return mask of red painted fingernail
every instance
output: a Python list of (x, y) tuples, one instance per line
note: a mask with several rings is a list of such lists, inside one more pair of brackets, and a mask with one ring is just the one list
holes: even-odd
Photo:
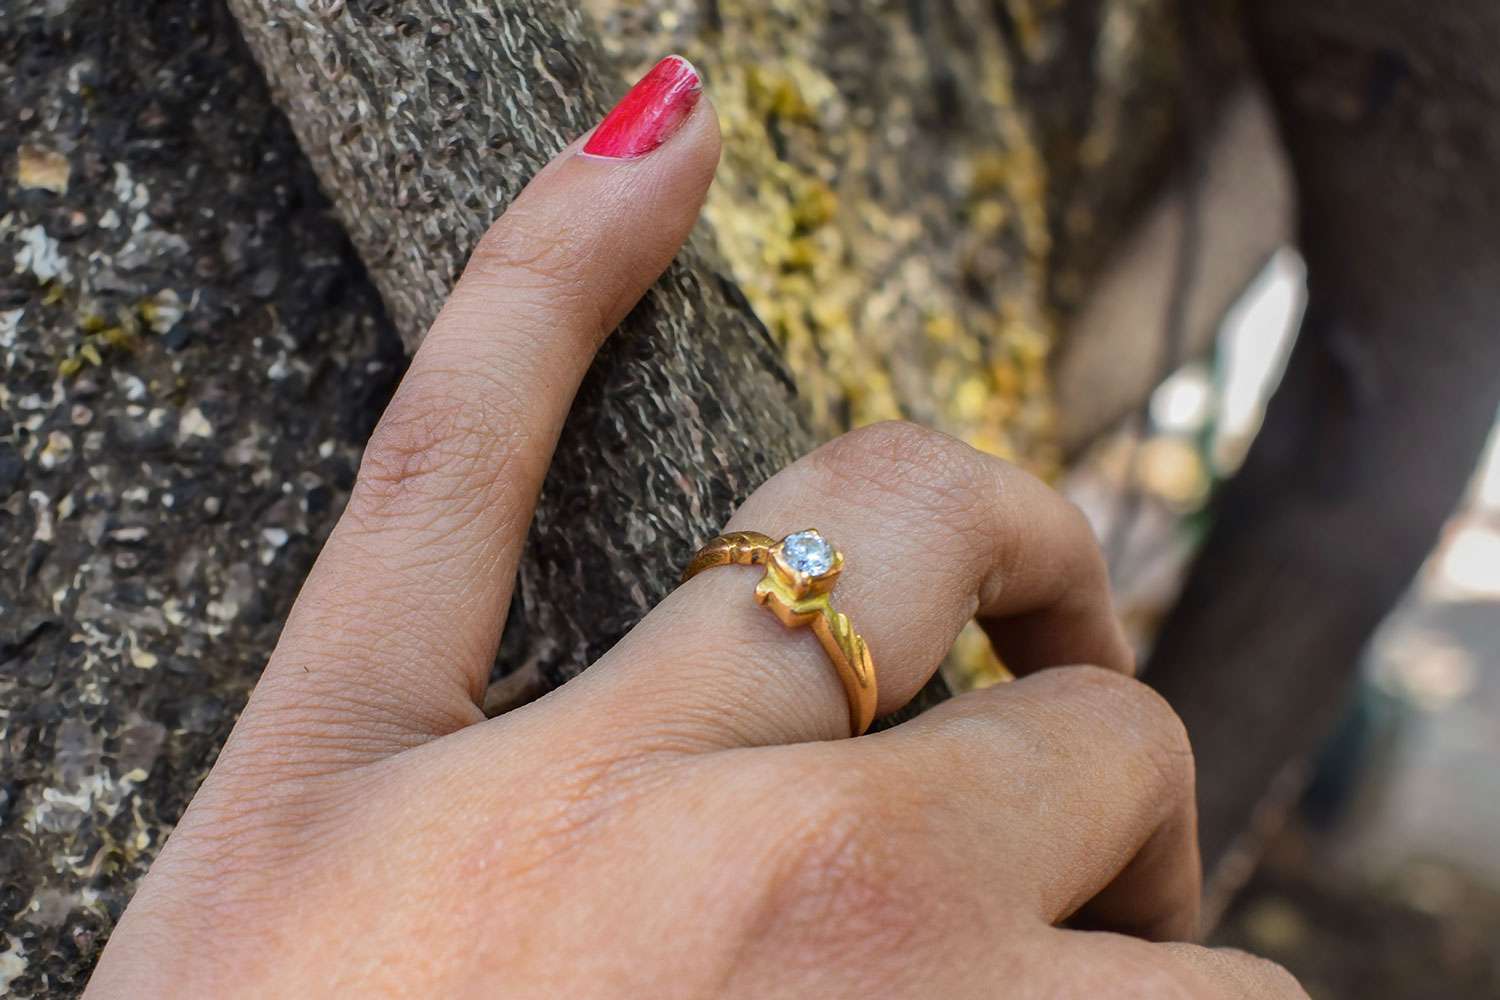
[(662, 145), (684, 122), (695, 106), (702, 92), (702, 79), (688, 60), (674, 55), (663, 59), (634, 86), (601, 123), (582, 151), (593, 156), (621, 159), (632, 159), (645, 155)]

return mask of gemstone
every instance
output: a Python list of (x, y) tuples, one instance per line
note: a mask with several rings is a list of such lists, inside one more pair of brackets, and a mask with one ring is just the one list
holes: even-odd
[(803, 574), (813, 577), (820, 576), (832, 568), (834, 561), (834, 550), (816, 531), (804, 531), (787, 536), (782, 542), (782, 558), (786, 565)]

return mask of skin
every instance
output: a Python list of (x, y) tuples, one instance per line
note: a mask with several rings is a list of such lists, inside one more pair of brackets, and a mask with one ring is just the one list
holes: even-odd
[(1181, 944), (1194, 934), (1199, 887), (1191, 752), (1174, 713), (1141, 683), (1112, 613), (1104, 564), (1082, 515), (1034, 478), (947, 437), (903, 423), (864, 428), (815, 451), (765, 484), (727, 526), (779, 535), (815, 525), (844, 551), (848, 564), (835, 596), (875, 651), (883, 714), (902, 706), (932, 673), (964, 623), (977, 615), (1023, 680), (963, 696), (892, 730), (851, 740), (844, 692), (811, 633), (785, 630), (750, 598), (758, 569), (717, 568), (685, 584), (581, 678), (535, 703), (488, 721), (479, 708), (533, 506), (571, 398), (600, 342), (663, 270), (695, 222), (720, 153), (716, 117), (705, 99), (664, 146), (631, 161), (565, 153), (543, 171), (484, 238), (371, 440), (348, 507), (306, 583), (265, 672), (220, 758), (113, 934), (88, 990), (88, 997), (504, 996), (509, 997), (1304, 997), (1284, 970), (1248, 955)]

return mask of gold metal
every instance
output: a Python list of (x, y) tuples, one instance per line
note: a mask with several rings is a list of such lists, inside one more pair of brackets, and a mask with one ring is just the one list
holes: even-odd
[(850, 711), (851, 727), (855, 736), (865, 733), (873, 721), (877, 702), (877, 688), (872, 656), (863, 638), (854, 631), (847, 616), (831, 607), (830, 594), (844, 566), (843, 554), (834, 549), (831, 566), (820, 574), (810, 575), (788, 564), (783, 547), (786, 539), (779, 541), (758, 532), (734, 532), (716, 536), (696, 553), (682, 576), (683, 582), (710, 568), (728, 565), (764, 565), (767, 571), (755, 589), (755, 602), (769, 609), (788, 628), (810, 626), (834, 666), (845, 689)]

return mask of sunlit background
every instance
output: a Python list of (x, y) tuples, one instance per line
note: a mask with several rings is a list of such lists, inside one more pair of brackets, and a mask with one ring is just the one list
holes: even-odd
[[(1463, 504), (1452, 517), (1417, 580), (1368, 645), (1358, 687), (1293, 823), (1273, 843), (1263, 866), (1216, 932), (1220, 942), (1252, 949), (1289, 965), (1315, 997), (1373, 996), (1500, 997), (1500, 429), (1497, 425)], [(1277, 252), (1224, 320), (1211, 360), (1184, 365), (1156, 389), (1144, 420), (1101, 443), (1070, 476), (1065, 490), (1088, 514), (1108, 547), (1122, 613), (1142, 651), (1171, 606), (1194, 551), (1214, 485), (1239, 468), (1288, 357), (1306, 299), (1304, 265), (1294, 250)]]

